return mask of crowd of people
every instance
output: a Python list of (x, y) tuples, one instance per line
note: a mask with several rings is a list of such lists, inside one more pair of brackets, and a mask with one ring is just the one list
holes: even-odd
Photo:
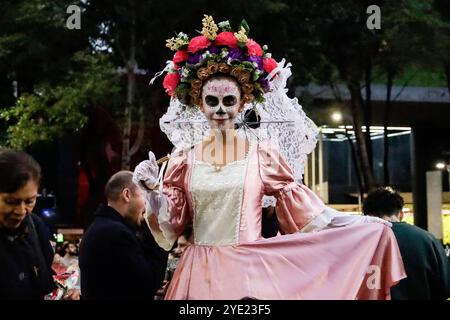
[[(158, 246), (144, 220), (145, 204), (144, 192), (132, 180), (133, 172), (122, 171), (112, 176), (106, 187), (107, 204), (100, 206), (95, 215), (95, 219), (82, 238), (80, 245), (72, 240), (52, 247), (43, 222), (32, 211), (40, 179), (40, 168), (32, 157), (22, 151), (2, 150), (0, 154), (0, 181), (7, 182), (0, 185), (0, 243), (2, 254), (0, 261), (0, 299), (100, 299), (163, 299), (175, 271), (184, 252), (192, 244), (192, 227), (186, 228), (168, 253)], [(445, 299), (450, 297), (450, 273), (449, 258), (441, 244), (430, 233), (402, 221), (403, 198), (391, 188), (381, 188), (369, 194), (364, 203), (364, 214), (375, 216), (390, 221), (399, 246), (407, 277), (392, 288), (392, 299)], [(269, 209), (265, 233), (272, 237), (278, 238), (281, 234), (274, 232), (273, 211)]]

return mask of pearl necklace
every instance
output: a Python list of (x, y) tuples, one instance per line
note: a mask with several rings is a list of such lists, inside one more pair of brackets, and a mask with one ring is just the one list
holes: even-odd
[(245, 156), (244, 158), (240, 160), (236, 160), (226, 164), (222, 165), (217, 165), (217, 164), (214, 160), (212, 163), (208, 163), (214, 168), (215, 172), (219, 172), (223, 170), (223, 168), (230, 164), (231, 163), (238, 161), (244, 160), (248, 158), (249, 154), (250, 151), (252, 146), (252, 142), (250, 140), (249, 143), (250, 144), (247, 151), (246, 150)]

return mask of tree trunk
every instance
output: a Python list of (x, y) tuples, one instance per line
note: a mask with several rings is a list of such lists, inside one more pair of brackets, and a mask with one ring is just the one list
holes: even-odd
[(139, 149), (142, 143), (144, 136), (145, 127), (144, 110), (144, 106), (141, 104), (139, 107), (138, 115), (139, 117), (139, 126), (137, 136), (135, 141), (129, 152), (130, 157), (134, 155)]
[(364, 192), (361, 179), (361, 169), (359, 165), (358, 166), (357, 156), (356, 152), (355, 147), (351, 139), (347, 129), (347, 126), (345, 126), (345, 134), (350, 146), (352, 157), (352, 159), (353, 165), (355, 169), (358, 187), (359, 194), (361, 199), (364, 199)]
[(385, 186), (390, 186), (389, 161), (389, 148), (388, 129), (391, 107), (391, 96), (393, 83), (394, 73), (392, 70), (389, 70), (387, 76), (387, 94), (385, 107), (384, 120), (384, 124), (383, 122), (384, 128), (384, 157), (383, 161), (384, 183)]
[(135, 95), (136, 81), (135, 70), (137, 65), (136, 60), (136, 15), (132, 7), (132, 15), (131, 28), (129, 57), (126, 63), (127, 77), (128, 82), (127, 91), (127, 99), (124, 114), (123, 140), (122, 155), (122, 166), (121, 166), (123, 170), (129, 170), (130, 168), (131, 155), (130, 150), (130, 140), (132, 120), (132, 110), (134, 102)]
[(450, 62), (445, 62), (444, 65), (444, 72), (446, 77), (447, 83), (449, 93), (450, 95)]
[(363, 100), (361, 95), (361, 91), (360, 84), (356, 81), (349, 81), (348, 86), (351, 96), (351, 108), (353, 119), (353, 127), (355, 134), (357, 145), (357, 154), (364, 180), (363, 185), (364, 191), (367, 192), (374, 187), (374, 183), (373, 174), (370, 166), (368, 157), (367, 148), (364, 135), (362, 131), (361, 115), (361, 111), (363, 108)]
[(370, 56), (367, 62), (365, 76), (365, 82), (366, 98), (364, 108), (364, 122), (366, 129), (365, 138), (367, 149), (367, 153), (371, 170), (373, 173), (373, 150), (370, 132), (370, 128), (372, 121), (371, 117), (372, 113), (371, 94), (371, 86), (372, 64)]

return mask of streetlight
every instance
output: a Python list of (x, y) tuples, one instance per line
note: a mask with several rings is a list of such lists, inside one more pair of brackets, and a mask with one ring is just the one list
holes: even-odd
[(436, 165), (436, 168), (440, 170), (442, 170), (446, 168), (446, 164), (442, 162), (438, 162)]
[(342, 121), (343, 117), (341, 112), (333, 112), (331, 116), (331, 118), (333, 121), (338, 123)]
[(450, 188), (450, 162), (448, 163), (441, 161), (437, 163), (436, 164), (435, 166), (438, 170), (447, 171), (449, 188)]

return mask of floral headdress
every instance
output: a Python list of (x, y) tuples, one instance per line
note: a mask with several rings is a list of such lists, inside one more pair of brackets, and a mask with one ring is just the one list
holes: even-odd
[(213, 75), (217, 74), (231, 75), (240, 85), (243, 93), (242, 98), (245, 103), (264, 101), (264, 93), (269, 91), (268, 75), (277, 67), (277, 63), (267, 51), (267, 46), (262, 47), (256, 42), (248, 37), (249, 31), (248, 25), (244, 19), (236, 33), (232, 31), (229, 21), (220, 22), (217, 26), (211, 16), (204, 15), (203, 28), (200, 35), (190, 39), (185, 33), (180, 33), (175, 37), (167, 40), (166, 46), (175, 52), (172, 60), (163, 71), (167, 73), (163, 81), (163, 86), (169, 95), (178, 99), (184, 104), (191, 106), (199, 103), (203, 82)]

